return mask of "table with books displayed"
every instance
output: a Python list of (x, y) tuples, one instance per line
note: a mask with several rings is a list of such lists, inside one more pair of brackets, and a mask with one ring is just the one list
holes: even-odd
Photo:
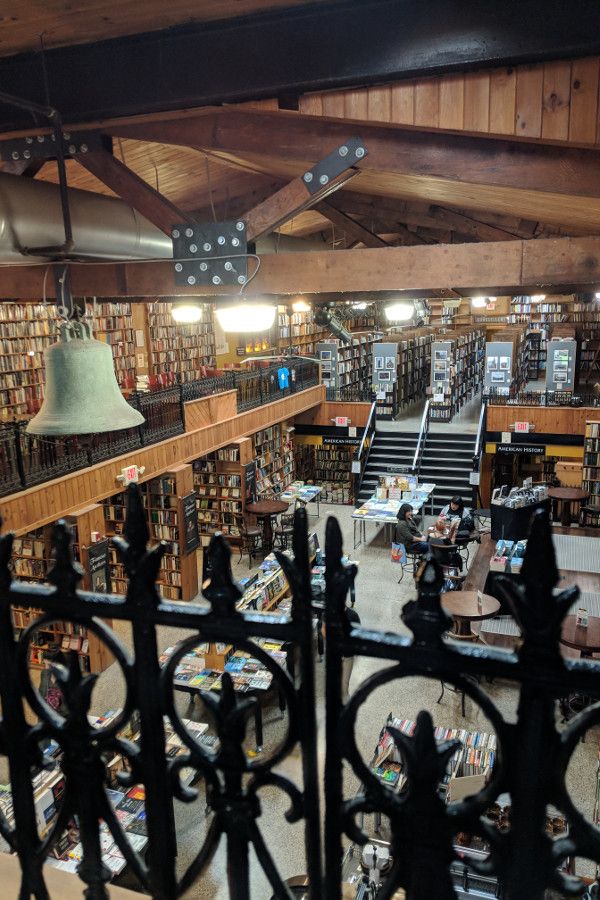
[(278, 496), (284, 501), (299, 503), (306, 507), (308, 503), (315, 502), (317, 507), (317, 518), (320, 514), (320, 495), (322, 491), (322, 487), (310, 484), (306, 484), (301, 481), (296, 481), (291, 483), (287, 489)]
[[(436, 485), (432, 483), (425, 483), (409, 491), (402, 491), (402, 498), (379, 498), (375, 495), (363, 504), (352, 513), (353, 527), (354, 549), (366, 540), (366, 523), (370, 522), (374, 524), (389, 527), (396, 525), (398, 512), (401, 506), (407, 502), (411, 505), (414, 513), (419, 513), (430, 499), (433, 508), (433, 498)], [(358, 527), (358, 541), (357, 538), (357, 525)]]
[[(118, 774), (129, 770), (127, 759), (116, 753), (111, 759), (106, 759), (107, 796), (124, 831), (127, 841), (136, 852), (143, 852), (147, 844), (147, 840), (144, 785), (136, 785), (128, 789), (123, 788), (118, 781)], [(43, 750), (43, 767), (34, 772), (32, 780), (36, 821), (41, 840), (49, 834), (59, 814), (61, 799), (65, 789), (65, 777), (60, 767), (62, 752), (58, 744), (51, 739)], [(46, 865), (75, 874), (84, 853), (76, 820), (71, 821), (48, 855)], [(103, 861), (114, 877), (121, 874), (127, 866), (126, 860), (113, 838), (106, 824), (102, 822), (100, 826), (100, 838)], [(213, 748), (218, 738), (206, 734), (209, 725), (187, 719), (181, 720), (194, 740)], [(180, 737), (175, 733), (169, 720), (165, 717), (165, 752), (171, 758), (187, 752)], [(10, 785), (0, 785), (0, 808), (9, 826), (14, 827), (14, 814)], [(100, 716), (88, 715), (91, 727), (100, 729), (109, 725), (122, 711), (116, 708)], [(120, 736), (138, 744), (140, 735), (135, 715), (120, 732)], [(196, 774), (191, 767), (181, 772), (182, 782), (190, 785)]]
[[(183, 656), (177, 665), (174, 673), (173, 686), (176, 690), (188, 693), (192, 701), (203, 693), (220, 691), (222, 686), (222, 677), (225, 672), (229, 672), (235, 692), (255, 697), (257, 701), (255, 708), (255, 735), (257, 752), (261, 750), (263, 745), (263, 729), (262, 706), (273, 693), (273, 675), (261, 662), (242, 650), (235, 651), (232, 645), (221, 643), (200, 643)], [(286, 665), (287, 651), (283, 649), (283, 642), (264, 638), (258, 638), (254, 641), (282, 667)], [(160, 665), (165, 666), (176, 648), (168, 647), (160, 657)], [(279, 707), (283, 715), (285, 708), (285, 702), (282, 692), (278, 691)]]
[[(433, 729), (436, 742), (455, 740), (460, 742), (460, 746), (449, 762), (445, 773), (439, 784), (439, 796), (445, 803), (452, 803), (480, 792), (490, 779), (497, 758), (497, 739), (494, 733), (442, 726)], [(489, 854), (489, 846), (480, 835), (457, 833), (454, 838), (455, 860), (451, 863), (450, 872), (455, 887), (461, 896), (465, 893), (484, 898), (498, 897), (500, 888), (496, 876), (477, 873), (471, 863), (484, 860)], [(407, 782), (403, 761), (389, 730), (390, 725), (408, 737), (414, 734), (415, 722), (407, 718), (400, 718), (390, 715), (380, 733), (370, 767), (372, 772), (389, 790), (400, 793), (406, 788)], [(373, 857), (373, 850), (368, 849), (366, 854), (353, 843), (344, 855), (343, 879), (358, 890), (369, 870), (369, 852)], [(384, 862), (383, 870), (376, 874), (382, 885), (394, 862), (389, 856), (391, 845), (381, 814), (374, 813), (373, 831), (377, 836), (369, 839), (377, 857)], [(486, 815), (501, 832), (510, 829), (511, 804), (509, 794), (500, 794), (486, 811)], [(546, 831), (550, 837), (565, 836), (568, 831), (567, 821), (559, 811), (549, 806), (547, 810)], [(572, 860), (567, 859), (562, 870), (572, 872)], [(362, 816), (359, 826), (368, 833)]]

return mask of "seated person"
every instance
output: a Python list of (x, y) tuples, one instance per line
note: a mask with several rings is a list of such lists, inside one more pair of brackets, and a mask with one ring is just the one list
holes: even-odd
[(427, 537), (421, 533), (414, 521), (414, 513), (411, 505), (407, 503), (403, 503), (400, 508), (397, 515), (397, 523), (395, 531), (396, 542), (404, 545), (407, 553), (425, 553), (428, 549)]
[(456, 496), (451, 499), (450, 503), (443, 507), (439, 515), (437, 522), (444, 526), (449, 525), (452, 532), (452, 538), (460, 535), (468, 534), (474, 529), (474, 524), (471, 512), (464, 504), (463, 500), (460, 496)]

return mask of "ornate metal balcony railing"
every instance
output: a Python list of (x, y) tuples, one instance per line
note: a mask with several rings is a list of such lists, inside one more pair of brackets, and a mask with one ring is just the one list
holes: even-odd
[(551, 407), (600, 407), (600, 395), (589, 391), (584, 392), (554, 391), (511, 391), (506, 394), (495, 388), (486, 389), (485, 395), (489, 406), (504, 406), (509, 405)]
[[(343, 562), (341, 532), (335, 519), (328, 520), (326, 538), (326, 664), (325, 869), (321, 857), (311, 593), (306, 512), (296, 512), (293, 561), (278, 555), (293, 591), (291, 616), (239, 613), (234, 606), (241, 593), (232, 579), (227, 545), (219, 535), (211, 543), (212, 580), (204, 593), (210, 608), (164, 602), (153, 585), (165, 546), (147, 549), (148, 531), (138, 492), (131, 487), (125, 537), (114, 539), (130, 581), (126, 598), (77, 592), (80, 573), (71, 556), (67, 531), (59, 523), (55, 533), (55, 564), (48, 577), (51, 587), (10, 582), (11, 536), (0, 539), (0, 750), (8, 759), (16, 826), (0, 817), (0, 832), (19, 856), (23, 874), (22, 896), (45, 897), (42, 862), (70, 818), (77, 815), (84, 850), (79, 872), (90, 898), (106, 898), (108, 874), (101, 861), (98, 819), (102, 817), (141, 885), (154, 897), (166, 900), (179, 896), (203, 874), (218, 843), (226, 843), (230, 897), (250, 898), (248, 855), (253, 848), (277, 899), (292, 896), (260, 831), (259, 791), (267, 785), (284, 791), (290, 798), (289, 822), (303, 820), (311, 898), (339, 900), (343, 841), (367, 839), (356, 817), (379, 811), (389, 820), (393, 866), (378, 897), (387, 900), (402, 886), (409, 900), (444, 900), (455, 896), (449, 872), (456, 832), (477, 834), (490, 844), (490, 855), (472, 868), (498, 876), (509, 900), (542, 900), (546, 887), (571, 895), (581, 895), (582, 884), (557, 868), (568, 855), (600, 862), (600, 832), (576, 807), (566, 785), (566, 769), (582, 735), (600, 721), (600, 703), (590, 705), (561, 730), (557, 725), (557, 701), (574, 692), (600, 696), (600, 668), (596, 662), (563, 659), (558, 649), (562, 619), (579, 594), (576, 587), (555, 593), (558, 578), (548, 519), (541, 513), (534, 518), (520, 586), (499, 575), (507, 600), (522, 631), (523, 644), (515, 654), (443, 640), (451, 622), (439, 603), (444, 576), (431, 558), (420, 576), (418, 598), (405, 604), (402, 616), (413, 636), (351, 627), (344, 605), (357, 569)], [(414, 676), (443, 681), (466, 693), (485, 715), (497, 735), (498, 759), (489, 783), (478, 794), (444, 806), (436, 789), (456, 744), (436, 745), (430, 713), (421, 711), (413, 739), (391, 729), (408, 777), (406, 790), (399, 795), (378, 780), (360, 751), (356, 733), (357, 714), (379, 686)], [(249, 651), (270, 670), (289, 710), (288, 732), (273, 755), (249, 759), (242, 748), (253, 700), (235, 693), (226, 674), (219, 699), (202, 695), (214, 715), (219, 743), (214, 753), (197, 744), (184, 727), (174, 704), (172, 681), (176, 665), (186, 651), (201, 641), (226, 641)], [(27, 652), (36, 624), (14, 638), (10, 612), (13, 605), (42, 610), (41, 623), (57, 618), (84, 625), (110, 648), (127, 688), (121, 717), (105, 730), (90, 727), (87, 718), (95, 676), (82, 676), (75, 654), (57, 669), (66, 701), (66, 714), (55, 713), (40, 697), (28, 676)], [(124, 754), (132, 763), (128, 784), (144, 784), (149, 848), (145, 861), (129, 847), (105, 794), (105, 752)], [(190, 766), (205, 780), (212, 818), (204, 843), (182, 877), (176, 878), (173, 817), (167, 814), (175, 798), (188, 802), (194, 795), (179, 783), (180, 769)], [(51, 737), (61, 746), (66, 786), (56, 825), (44, 842), (37, 834), (31, 778), (39, 740)], [(357, 655), (388, 663), (365, 681), (343, 706), (341, 689), (343, 659)], [(258, 636), (291, 642), (299, 655), (299, 685), (252, 641)], [(509, 679), (519, 696), (516, 719), (509, 721), (480, 684), (483, 677)], [(191, 629), (163, 670), (158, 666), (157, 627), (163, 625)], [(504, 791), (512, 797), (511, 829), (499, 831), (485, 815), (490, 804)], [(553, 839), (545, 831), (546, 804), (556, 806), (569, 822), (568, 837)], [(297, 749), (301, 752), (303, 784), (299, 786), (273, 769)], [(186, 746), (187, 756), (173, 760), (165, 756), (164, 715)], [(101, 618), (131, 622), (134, 646), (131, 654), (102, 622)], [(140, 716), (141, 741), (138, 747), (119, 738), (117, 732), (136, 710)], [(363, 786), (358, 796), (345, 793), (343, 763), (349, 764)], [(25, 701), (40, 719), (37, 725), (27, 723)]]
[(144, 415), (146, 421), (138, 428), (92, 436), (60, 438), (26, 435), (24, 422), (0, 424), (0, 497), (65, 475), (73, 471), (184, 433), (184, 403), (229, 390), (237, 390), (237, 412), (257, 407), (318, 383), (318, 368), (315, 364), (299, 361), (290, 367), (290, 379), (288, 388), (280, 389), (277, 374), (279, 366), (241, 372), (235, 371), (146, 393), (132, 393), (127, 401)]

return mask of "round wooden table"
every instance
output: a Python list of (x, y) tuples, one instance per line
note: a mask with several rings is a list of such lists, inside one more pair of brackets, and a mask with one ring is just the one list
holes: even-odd
[(246, 510), (249, 514), (254, 515), (259, 521), (262, 520), (263, 536), (263, 551), (266, 555), (271, 552), (273, 544), (272, 517), (284, 512), (290, 507), (288, 502), (277, 500), (265, 500), (255, 502), (247, 505)]
[(581, 488), (571, 487), (555, 487), (548, 490), (548, 496), (559, 503), (562, 503), (561, 518), (561, 523), (564, 527), (568, 527), (572, 524), (571, 511), (571, 502), (577, 501), (580, 503), (589, 497), (589, 493)]
[(441, 594), (441, 600), (442, 606), (446, 612), (450, 614), (454, 620), (455, 626), (452, 636), (460, 639), (474, 640), (478, 637), (471, 629), (470, 623), (494, 617), (500, 611), (500, 602), (495, 598), (487, 594), (481, 594), (481, 606), (478, 604), (478, 591), (452, 591)]
[(582, 658), (590, 657), (595, 653), (600, 653), (600, 618), (594, 617), (589, 617), (589, 623), (587, 627), (577, 625), (577, 620), (576, 615), (569, 615), (564, 619), (560, 641), (564, 645), (580, 651)]

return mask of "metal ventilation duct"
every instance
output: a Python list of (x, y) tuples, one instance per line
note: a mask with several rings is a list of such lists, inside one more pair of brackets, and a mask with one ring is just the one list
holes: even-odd
[[(172, 258), (172, 240), (123, 201), (87, 191), (69, 189), (69, 199), (74, 241), (73, 256), (100, 259), (123, 260), (139, 258)], [(60, 246), (65, 240), (59, 190), (57, 185), (24, 177), (0, 173), (0, 263), (11, 262), (42, 261), (48, 257), (23, 252), (38, 247)]]

